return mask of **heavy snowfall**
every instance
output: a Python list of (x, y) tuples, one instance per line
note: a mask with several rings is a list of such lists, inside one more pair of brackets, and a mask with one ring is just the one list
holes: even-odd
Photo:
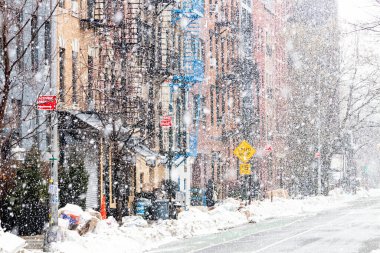
[(0, 0), (0, 253), (58, 252), (62, 253), (199, 252), (308, 252), (380, 253), (380, 0), (53, 0)]

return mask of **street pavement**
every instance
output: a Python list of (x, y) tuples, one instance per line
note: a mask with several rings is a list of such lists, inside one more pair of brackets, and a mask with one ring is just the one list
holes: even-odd
[(241, 252), (264, 253), (281, 253), (285, 252), (298, 253), (352, 253), (369, 253), (380, 248), (380, 197), (371, 197), (361, 199), (351, 202), (345, 207), (326, 211), (312, 215), (293, 217), (263, 221), (256, 224), (251, 224), (221, 232), (221, 233), (204, 236), (200, 236), (163, 245), (160, 248), (149, 251), (151, 253), (169, 253), (178, 252), (211, 253), (215, 252), (222, 253), (237, 253)]

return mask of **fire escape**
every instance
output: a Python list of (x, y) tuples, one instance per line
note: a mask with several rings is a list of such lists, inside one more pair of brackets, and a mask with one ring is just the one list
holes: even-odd
[[(126, 111), (127, 123), (131, 125), (141, 124), (139, 123), (143, 118), (145, 113), (142, 90), (142, 86), (144, 83), (144, 75), (146, 71), (146, 65), (141, 55), (141, 51), (139, 48), (142, 41), (141, 23), (142, 7), (140, 0), (132, 2), (132, 1), (127, 2), (126, 16), (121, 25), (121, 39), (119, 43), (121, 46), (121, 52), (123, 52), (123, 58), (126, 60), (128, 56), (131, 58), (130, 62), (127, 66), (127, 62), (123, 61), (124, 66), (122, 71), (126, 75), (126, 83), (121, 88), (124, 101), (123, 105)], [(137, 48), (138, 55), (132, 53), (128, 54), (133, 48)]]
[(124, 122), (128, 125), (136, 125), (143, 117), (144, 112), (141, 87), (143, 83), (144, 72), (146, 68), (145, 63), (138, 60), (142, 58), (131, 52), (138, 48), (141, 41), (141, 16), (142, 6), (140, 0), (128, 0), (125, 4), (121, 1), (99, 0), (95, 0), (88, 8), (87, 16), (81, 18), (81, 24), (83, 28), (92, 29), (97, 39), (100, 60), (100, 64), (98, 80), (98, 88), (101, 92), (99, 94), (98, 109), (102, 112), (110, 112), (110, 107), (114, 111), (120, 113), (120, 116), (124, 118)]
[[(181, 111), (185, 111), (188, 106), (187, 100), (190, 88), (196, 96), (197, 100), (194, 104), (195, 118), (192, 130), (188, 133), (183, 121), (183, 117), (177, 117), (177, 126), (178, 152), (174, 155), (175, 159), (181, 156), (187, 157), (191, 156), (193, 157), (197, 156), (199, 124), (201, 111), (201, 84), (204, 78), (204, 65), (202, 53), (202, 47), (200, 37), (199, 19), (203, 17), (204, 11), (202, 0), (184, 0), (179, 4), (178, 9), (172, 10), (172, 22), (174, 26), (179, 22), (183, 33), (182, 45), (179, 46), (183, 52), (182, 57), (180, 54), (180, 65), (179, 74), (173, 76), (170, 86), (170, 96), (169, 113), (173, 116), (174, 98), (174, 92), (182, 92), (179, 95), (183, 107)], [(173, 141), (169, 140), (169, 150), (171, 150), (170, 146)], [(169, 133), (169, 138), (172, 138), (173, 133)], [(179, 107), (177, 102), (177, 113)], [(186, 137), (189, 133), (189, 138)], [(187, 139), (189, 142), (187, 145)]]
[[(122, 201), (112, 197), (124, 195), (118, 184), (113, 187), (112, 180), (116, 180), (132, 186), (133, 170), (120, 170), (125, 165), (118, 156), (118, 152), (114, 152), (116, 143), (128, 137), (130, 133), (129, 129), (141, 128), (141, 122), (145, 112), (141, 88), (143, 84), (144, 71), (145, 67), (144, 62), (140, 62), (135, 52), (141, 41), (141, 18), (142, 6), (140, 0), (117, 1), (109, 0), (96, 0), (88, 8), (88, 12), (81, 19), (81, 28), (93, 32), (92, 46), (98, 51), (99, 63), (97, 70), (98, 77), (94, 78), (96, 82), (95, 86), (97, 103), (95, 115), (112, 127), (113, 131), (108, 140), (104, 137), (100, 137), (100, 160), (99, 165), (100, 175), (100, 191), (102, 195), (100, 202), (106, 201), (110, 208), (119, 208), (124, 204), (116, 201)], [(108, 189), (109, 197), (104, 201), (103, 196), (107, 191), (106, 183), (110, 184)], [(113, 163), (117, 163), (124, 165), (116, 167)], [(122, 119), (119, 126), (119, 119)]]

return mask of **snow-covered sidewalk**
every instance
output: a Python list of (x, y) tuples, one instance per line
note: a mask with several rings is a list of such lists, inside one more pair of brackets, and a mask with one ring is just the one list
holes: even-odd
[(278, 199), (253, 202), (250, 206), (245, 206), (237, 200), (229, 199), (217, 205), (212, 211), (204, 207), (193, 207), (188, 211), (179, 214), (179, 220), (166, 220), (149, 223), (139, 217), (125, 217), (123, 225), (119, 226), (113, 219), (104, 220), (99, 222), (94, 231), (81, 237), (76, 231), (65, 231), (65, 241), (57, 243), (54, 247), (58, 252), (70, 253), (83, 252), (101, 253), (108, 252), (118, 253), (127, 252), (141, 252), (175, 240), (192, 237), (198, 235), (217, 233), (223, 230), (252, 222), (259, 222), (265, 219), (300, 215), (307, 214), (314, 214), (324, 210), (336, 208), (346, 205), (350, 201), (371, 196), (380, 196), (380, 190), (360, 191), (356, 195), (344, 194), (338, 190), (336, 190), (326, 197), (324, 196), (310, 197), (302, 199)]

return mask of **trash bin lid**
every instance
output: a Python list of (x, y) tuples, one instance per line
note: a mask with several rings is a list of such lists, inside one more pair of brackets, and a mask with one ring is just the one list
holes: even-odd
[(166, 199), (161, 199), (163, 200), (157, 200), (154, 202), (161, 203), (166, 203), (170, 201)]

